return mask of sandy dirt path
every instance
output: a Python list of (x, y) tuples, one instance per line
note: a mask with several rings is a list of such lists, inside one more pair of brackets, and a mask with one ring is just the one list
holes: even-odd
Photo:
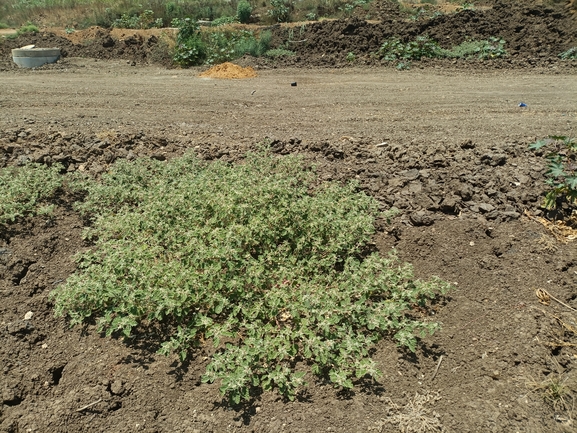
[[(260, 140), (266, 137), (288, 138), (294, 136), (304, 140), (337, 139), (342, 136), (364, 137), (398, 144), (436, 142), (452, 144), (470, 140), (484, 142), (492, 140), (524, 141), (550, 134), (569, 134), (574, 131), (577, 109), (577, 80), (575, 75), (529, 74), (513, 71), (473, 73), (455, 71), (415, 70), (400, 72), (389, 70), (260, 70), (258, 79), (224, 80), (197, 78), (198, 70), (166, 70), (154, 68), (132, 68), (123, 62), (96, 62), (73, 58), (66, 69), (1, 73), (0, 128), (19, 126), (25, 117), (41, 122), (56, 122), (61, 129), (84, 130), (96, 133), (108, 130), (137, 129), (177, 136), (185, 134), (197, 137), (199, 141)], [(520, 102), (527, 104), (527, 108), (518, 108)], [(290, 87), (295, 80), (298, 87)]]

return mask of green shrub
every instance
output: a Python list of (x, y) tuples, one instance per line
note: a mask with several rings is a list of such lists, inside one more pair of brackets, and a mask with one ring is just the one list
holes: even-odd
[(249, 22), (252, 12), (252, 7), (251, 5), (248, 1), (244, 0), (240, 0), (237, 6), (237, 17), (240, 22), (245, 24)]
[(17, 31), (17, 36), (18, 36), (26, 34), (31, 34), (38, 33), (39, 31), (38, 27), (32, 23), (28, 22), (27, 24), (20, 27)]
[(248, 155), (243, 164), (205, 163), (190, 154), (166, 163), (153, 160), (118, 161), (98, 183), (87, 181), (82, 186), (89, 194), (80, 209), (94, 220), (94, 228), (85, 236), (97, 240), (92, 251), (78, 255), (79, 270), (52, 293), (57, 316), (67, 316), (73, 325), (95, 318), (99, 330), (109, 335), (120, 331), (127, 336), (150, 325), (168, 336), (160, 353), (177, 352), (183, 360), (192, 348), (213, 342), (215, 350), (202, 381), (221, 381), (220, 390), (235, 403), (250, 398), (251, 388), (274, 389), (291, 400), (304, 381), (306, 371), (329, 379), (335, 386), (351, 388), (353, 378), (378, 377), (379, 371), (368, 352), (382, 337), (393, 336), (399, 344), (415, 350), (418, 337), (434, 331), (438, 325), (420, 320), (411, 314), (412, 308), (446, 290), (449, 286), (437, 279), (426, 282), (415, 280), (410, 266), (399, 263), (396, 257), (366, 252), (379, 208), (375, 200), (357, 190), (357, 185), (324, 184), (319, 187), (315, 173), (303, 169), (297, 157), (278, 158), (266, 153)]
[(426, 36), (419, 36), (414, 41), (410, 41), (405, 43), (397, 38), (393, 38), (385, 41), (381, 46), (377, 54), (379, 58), (389, 61), (406, 60), (419, 60), (424, 57), (443, 57), (443, 52), (438, 43)]
[(181, 66), (186, 67), (197, 65), (201, 65), (207, 59), (207, 46), (201, 38), (200, 28), (196, 22), (189, 17), (184, 19), (174, 19), (171, 24), (179, 29), (177, 36), (173, 59), (173, 61)]
[(278, 49), (272, 49), (265, 52), (265, 56), (273, 58), (282, 57), (294, 56), (296, 52), (280, 48), (276, 48)]
[(7, 24), (3, 22), (0, 22), (0, 29), (7, 29), (11, 27)]
[(211, 24), (212, 27), (217, 27), (229, 24), (235, 23), (237, 22), (237, 18), (232, 16), (223, 16), (212, 21)]
[(502, 57), (506, 55), (507, 53), (504, 47), (506, 43), (502, 38), (491, 37), (487, 40), (468, 40), (449, 50), (443, 50), (442, 52), (444, 57), (453, 58), (460, 58), (467, 59), (475, 57), (482, 60), (493, 58)]
[(153, 10), (145, 10), (138, 14), (130, 15), (128, 14), (124, 14), (113, 22), (112, 26), (117, 28), (136, 29), (147, 29), (153, 27), (162, 27), (162, 19), (155, 19)]
[(543, 206), (547, 209), (555, 209), (557, 205), (557, 198), (565, 198), (567, 202), (574, 205), (577, 204), (577, 140), (564, 136), (551, 136), (547, 139), (540, 140), (530, 145), (530, 149), (538, 151), (545, 147), (553, 148), (546, 156), (548, 163), (548, 169), (546, 173), (547, 178), (546, 183), (550, 188), (545, 198)]
[(0, 228), (10, 222), (14, 222), (17, 218), (33, 215), (37, 213), (49, 213), (53, 207), (49, 205), (41, 207), (40, 204), (53, 195), (57, 189), (62, 186), (62, 177), (59, 173), (62, 169), (61, 165), (56, 164), (51, 167), (39, 164), (30, 164), (20, 167), (11, 167), (0, 169)]
[(572, 47), (566, 51), (559, 54), (559, 56), (562, 60), (577, 59), (577, 47)]
[(235, 46), (235, 52), (237, 56), (241, 56), (245, 54), (249, 54), (255, 57), (259, 57), (265, 55), (268, 51), (272, 37), (272, 33), (269, 31), (262, 31), (257, 40), (251, 32), (251, 37), (247, 37), (240, 40), (238, 42)]
[(290, 22), (290, 15), (294, 7), (293, 0), (270, 0), (271, 9), (267, 10), (267, 15), (274, 19), (274, 21), (279, 22)]

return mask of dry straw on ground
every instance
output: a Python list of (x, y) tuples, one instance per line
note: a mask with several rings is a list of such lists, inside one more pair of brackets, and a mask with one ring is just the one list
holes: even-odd
[(237, 79), (252, 78), (258, 76), (252, 67), (242, 67), (229, 62), (227, 62), (214, 66), (198, 76), (205, 78)]

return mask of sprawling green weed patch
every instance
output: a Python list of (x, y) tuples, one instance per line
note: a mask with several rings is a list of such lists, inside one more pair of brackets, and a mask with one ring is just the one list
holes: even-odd
[(221, 383), (221, 391), (235, 403), (250, 398), (252, 388), (274, 389), (290, 399), (304, 383), (306, 371), (328, 378), (337, 386), (352, 387), (354, 378), (379, 377), (379, 369), (369, 355), (369, 349), (384, 336), (393, 336), (399, 344), (415, 350), (418, 337), (433, 332), (438, 324), (413, 318), (410, 310), (449, 288), (437, 278), (427, 282), (414, 279), (411, 266), (399, 263), (394, 254), (386, 257), (366, 251), (378, 210), (375, 200), (356, 190), (356, 185), (325, 184), (312, 188), (318, 182), (314, 173), (303, 169), (295, 157), (278, 158), (262, 153), (249, 155), (243, 164), (205, 163), (190, 155), (168, 162), (145, 160), (118, 162), (99, 182), (85, 181), (80, 186), (89, 193), (79, 209), (94, 220), (94, 227), (85, 235), (96, 240), (93, 250), (78, 257), (79, 271), (52, 293), (57, 315), (69, 317), (72, 326), (94, 317), (101, 332), (132, 334), (137, 327), (158, 326), (171, 334), (162, 345), (161, 353), (177, 352), (184, 360), (193, 348), (211, 340), (216, 349), (202, 381)]
[(48, 167), (38, 164), (30, 164), (20, 167), (8, 167), (0, 170), (0, 228), (7, 223), (14, 222), (17, 218), (33, 215), (37, 213), (51, 213), (53, 205), (49, 205), (44, 201), (51, 197), (62, 184), (62, 177), (59, 173), (63, 166), (55, 165)]

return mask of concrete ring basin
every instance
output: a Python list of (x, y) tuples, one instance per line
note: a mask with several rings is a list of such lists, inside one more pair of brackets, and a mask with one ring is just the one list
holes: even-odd
[(35, 68), (43, 65), (47, 63), (54, 63), (60, 58), (60, 49), (56, 48), (19, 48), (17, 49), (12, 49), (12, 54), (13, 60), (20, 68)]

